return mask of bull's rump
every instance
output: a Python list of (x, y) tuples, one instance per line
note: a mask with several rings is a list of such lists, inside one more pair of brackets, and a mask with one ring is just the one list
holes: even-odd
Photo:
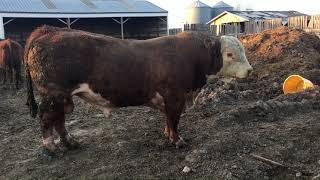
[(149, 41), (125, 41), (115, 38), (76, 31), (69, 32), (58, 32), (54, 34), (44, 35), (34, 40), (31, 44), (28, 55), (27, 62), (30, 68), (31, 76), (39, 90), (45, 93), (58, 92), (64, 95), (70, 95), (72, 91), (78, 88), (80, 84), (87, 83), (93, 91), (97, 93), (117, 106), (141, 105), (149, 101), (157, 91), (163, 91), (168, 87), (184, 88), (183, 79), (188, 77), (188, 73), (183, 73), (187, 70), (182, 70), (184, 66), (190, 66), (176, 58), (178, 53), (172, 48), (162, 49), (167, 46), (166, 39), (161, 39)]

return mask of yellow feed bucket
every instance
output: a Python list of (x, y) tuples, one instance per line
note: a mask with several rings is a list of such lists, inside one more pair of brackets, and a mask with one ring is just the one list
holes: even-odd
[(283, 88), (284, 94), (293, 93), (301, 92), (307, 89), (310, 89), (314, 87), (313, 83), (307, 79), (304, 78), (298, 75), (290, 75), (285, 81), (283, 85)]

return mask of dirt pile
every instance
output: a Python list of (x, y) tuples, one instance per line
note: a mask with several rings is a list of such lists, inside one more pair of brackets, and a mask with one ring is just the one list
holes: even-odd
[[(204, 123), (204, 125), (211, 128), (201, 131), (210, 131), (215, 134), (214, 140), (218, 138), (223, 148), (214, 153), (224, 153), (225, 157), (216, 157), (220, 163), (230, 165), (222, 177), (229, 177), (248, 178), (296, 178), (296, 173), (311, 177), (319, 172), (320, 168), (318, 163), (319, 155), (316, 149), (320, 147), (319, 135), (320, 123), (320, 88), (295, 94), (283, 95), (282, 84), (289, 75), (298, 74), (303, 76), (316, 84), (320, 85), (320, 39), (315, 35), (306, 33), (296, 29), (281, 28), (273, 30), (269, 30), (259, 34), (243, 36), (241, 40), (245, 47), (248, 58), (254, 69), (253, 75), (245, 80), (233, 80), (228, 82), (219, 77), (212, 77), (209, 82), (202, 90), (196, 99), (196, 106), (187, 114), (195, 114), (213, 124)], [(252, 161), (251, 153), (257, 153), (276, 160), (288, 165), (285, 169), (275, 166), (269, 166), (264, 163), (259, 163)]]
[[(240, 38), (246, 49), (247, 56), (255, 69), (255, 72), (252, 78), (257, 81), (257, 85), (270, 85), (268, 86), (276, 85), (276, 83), (281, 84), (288, 75), (295, 74), (299, 74), (309, 79), (316, 84), (320, 84), (320, 43), (319, 39), (316, 35), (303, 32), (302, 30), (287, 28), (283, 27), (278, 29), (266, 31), (262, 33), (253, 35), (247, 35)], [(275, 94), (281, 93), (279, 92)]]
[[(289, 75), (298, 74), (310, 80), (316, 85), (320, 85), (320, 39), (315, 35), (307, 33), (297, 29), (292, 29), (283, 27), (273, 30), (269, 30), (262, 33), (251, 35), (242, 36), (240, 39), (245, 47), (247, 57), (254, 69), (254, 71), (250, 77), (244, 80), (231, 81), (231, 83), (226, 83), (219, 77), (213, 77), (200, 94), (198, 103), (201, 104), (209, 99), (212, 99), (217, 102), (221, 101), (215, 97), (217, 93), (225, 95), (229, 94), (234, 97), (233, 100), (245, 101), (245, 96), (252, 100), (269, 100), (283, 94), (282, 87), (284, 81)], [(204, 96), (208, 98), (200, 98)]]
[[(314, 50), (320, 52), (320, 45), (319, 38), (315, 35), (302, 31), (302, 30), (284, 27), (282, 27), (277, 29), (264, 31), (263, 33), (242, 36), (240, 39), (247, 50), (247, 55), (251, 61), (261, 61), (261, 57), (265, 61), (272, 60), (274, 61), (279, 59), (279, 57), (283, 57), (287, 56), (304, 58), (305, 55), (308, 55), (309, 52), (313, 52)], [(310, 56), (314, 57), (315, 55)]]
[[(282, 84), (289, 75), (298, 74), (310, 80), (314, 83), (320, 85), (320, 39), (315, 35), (307, 33), (300, 30), (287, 28), (280, 28), (273, 30), (269, 30), (259, 34), (242, 36), (240, 39), (245, 47), (247, 57), (254, 69), (253, 74), (248, 79), (231, 83), (232, 86), (236, 86), (235, 88), (246, 93), (252, 98), (267, 100), (276, 97), (283, 93), (282, 90)], [(220, 85), (224, 83), (213, 80), (206, 86), (211, 87), (220, 87), (219, 93), (221, 89)], [(208, 92), (212, 92), (211, 88)]]

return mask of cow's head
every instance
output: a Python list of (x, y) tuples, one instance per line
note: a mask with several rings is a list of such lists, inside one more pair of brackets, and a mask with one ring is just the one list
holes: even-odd
[(251, 65), (249, 63), (246, 57), (244, 48), (240, 41), (236, 38), (231, 36), (221, 36), (220, 43), (221, 41), (221, 51), (223, 59), (223, 64), (222, 68), (219, 73), (225, 76), (230, 76), (240, 78), (246, 78), (250, 73), (253, 69)]
[[(209, 43), (207, 39), (205, 43), (207, 48), (211, 48), (214, 53), (212, 58), (215, 59), (215, 63), (219, 63), (222, 59), (222, 67), (220, 64), (220, 67), (218, 71), (218, 74), (228, 77), (245, 78), (248, 76), (253, 69), (251, 65), (249, 63), (246, 57), (244, 48), (240, 41), (236, 38), (231, 36), (221, 36), (220, 41), (215, 43), (212, 41), (210, 42)], [(220, 52), (214, 52), (218, 50)]]

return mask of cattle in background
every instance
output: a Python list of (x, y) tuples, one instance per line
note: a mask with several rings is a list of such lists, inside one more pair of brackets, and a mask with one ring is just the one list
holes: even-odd
[(122, 40), (102, 35), (82, 31), (44, 26), (37, 29), (32, 33), (27, 41), (25, 52), (26, 71), (28, 90), (28, 102), (33, 118), (37, 113), (38, 107), (34, 98), (33, 89), (33, 82), (41, 97), (39, 111), (44, 148), (47, 152), (54, 153), (56, 149), (53, 137), (54, 128), (60, 136), (60, 140), (66, 147), (73, 148), (78, 145), (68, 133), (65, 127), (65, 114), (72, 112), (74, 107), (71, 96), (78, 96), (86, 101), (100, 106), (108, 117), (113, 108), (131, 106), (147, 105), (158, 108), (166, 114), (165, 135), (178, 147), (185, 143), (178, 133), (178, 123), (185, 104), (185, 95), (189, 92), (201, 88), (206, 82), (206, 75), (219, 73), (240, 78), (246, 78), (252, 69), (246, 58), (243, 46), (235, 37), (227, 37), (215, 38), (205, 34), (192, 32), (185, 32), (177, 35), (145, 40)]
[(19, 85), (22, 81), (21, 74), (21, 67), (23, 56), (23, 50), (20, 44), (17, 42), (10, 39), (5, 39), (7, 40), (0, 41), (0, 76), (2, 79), (2, 83), (5, 84), (7, 80), (8, 76), (10, 78), (10, 82), (12, 85), (13, 81), (13, 80), (15, 76), (15, 84), (17, 89)]

